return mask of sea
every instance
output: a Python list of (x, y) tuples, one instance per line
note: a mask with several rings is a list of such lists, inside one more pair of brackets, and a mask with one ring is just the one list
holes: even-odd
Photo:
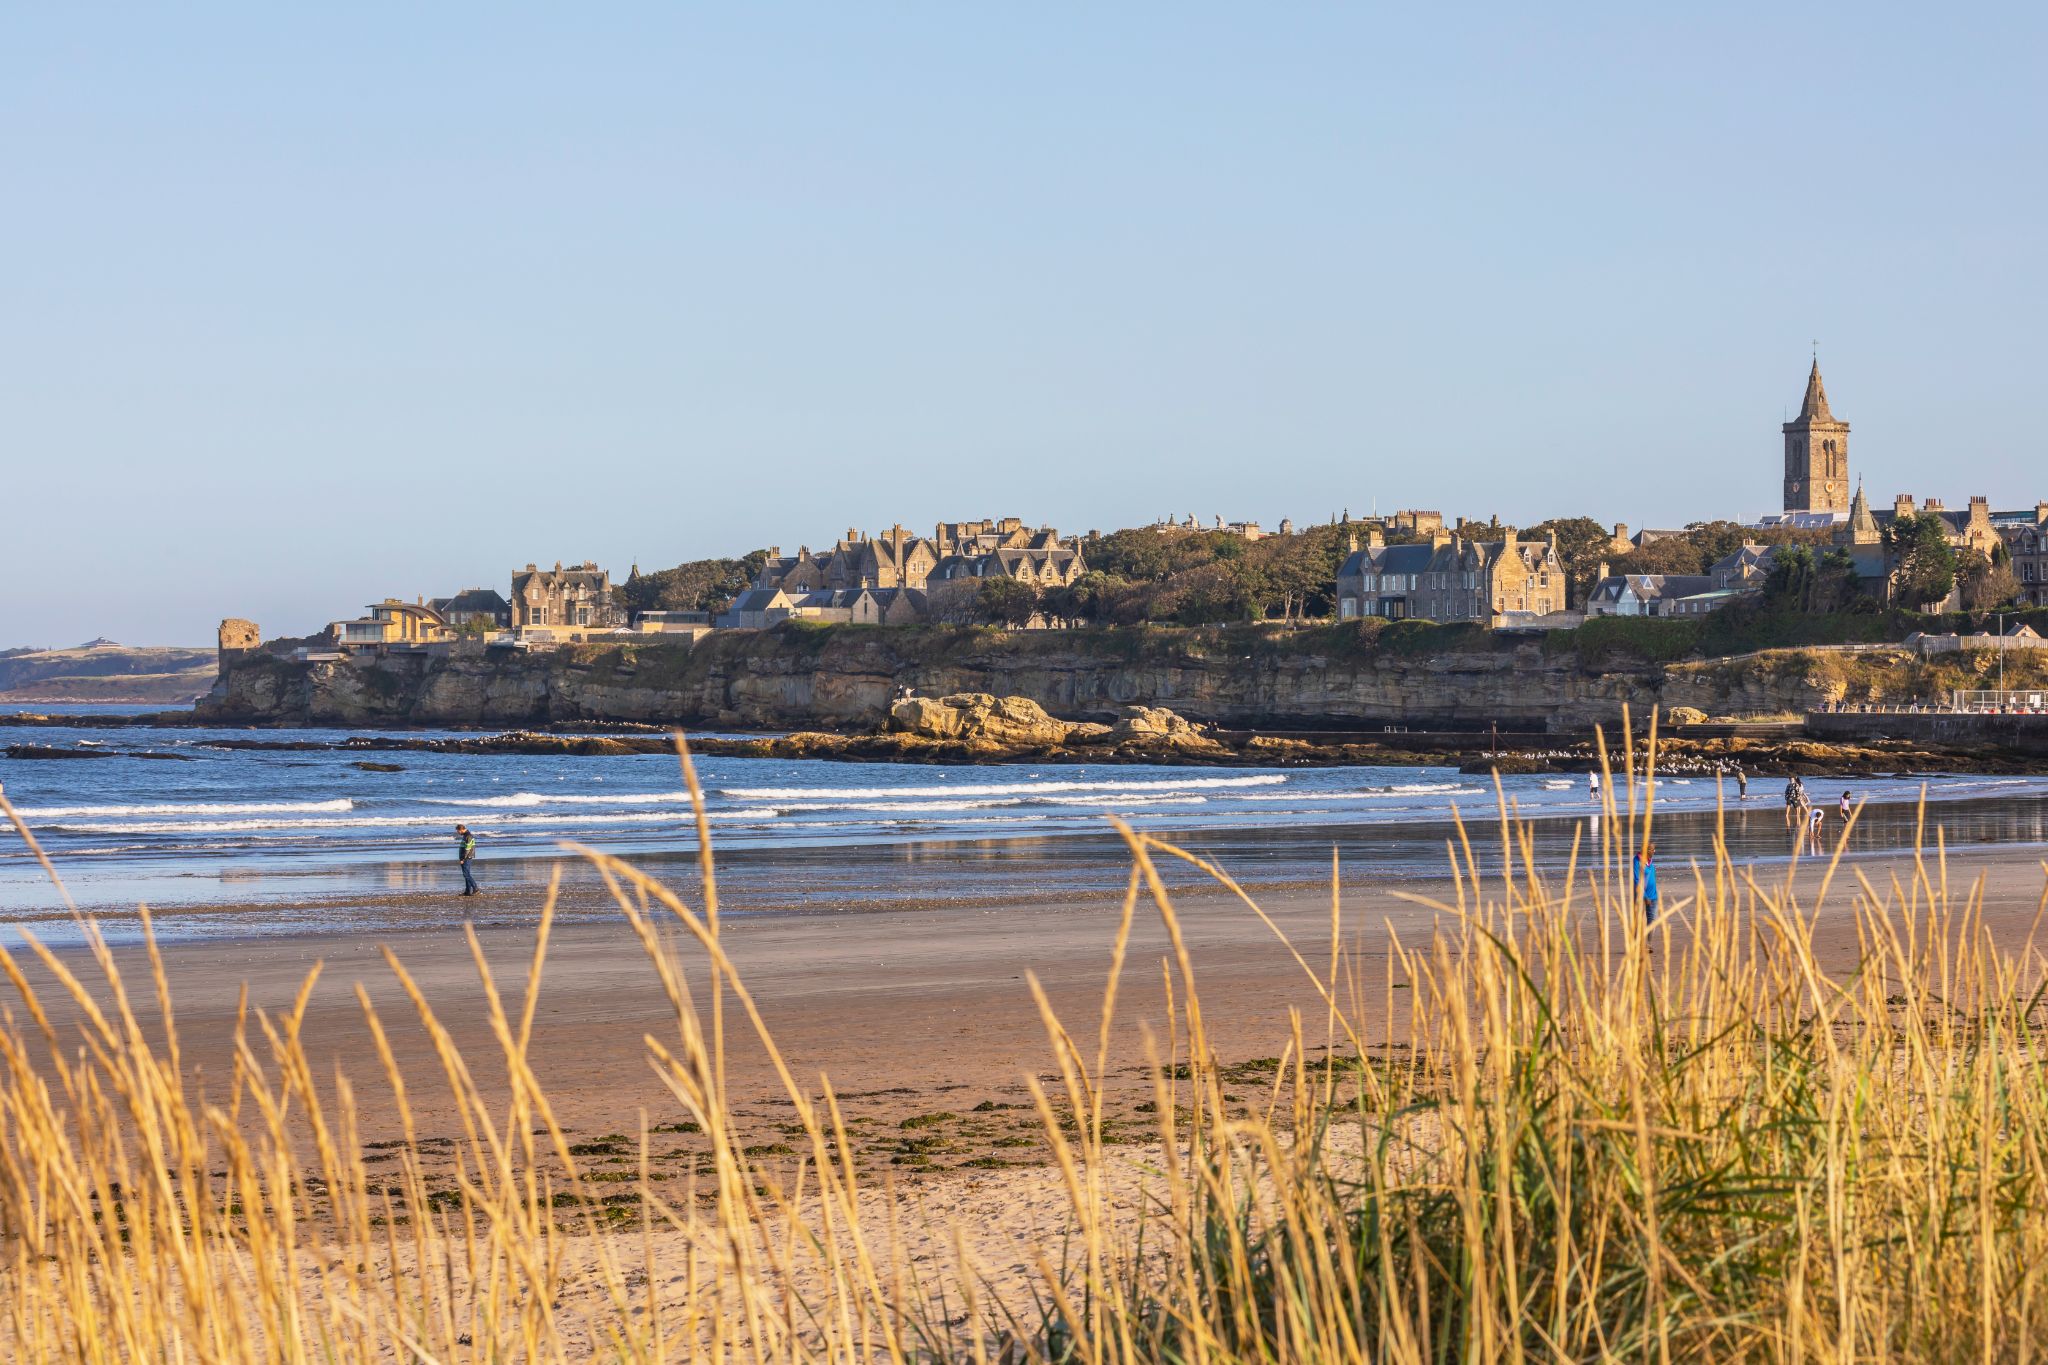
[[(186, 937), (328, 926), (323, 910), (347, 902), (353, 917), (380, 894), (453, 889), (456, 823), (474, 830), (486, 887), (539, 886), (577, 844), (663, 866), (697, 855), (694, 812), (672, 755), (580, 756), (218, 747), (226, 739), (337, 743), (370, 730), (62, 726), (0, 729), (0, 742), (100, 751), (108, 757), (0, 761), (0, 784), (82, 908), (153, 906), (165, 933)], [(1237, 768), (1022, 763), (967, 766), (710, 757), (696, 763), (730, 908), (817, 913), (943, 897), (997, 900), (1120, 889), (1130, 860), (1111, 818), (1213, 858), (1250, 885), (1327, 882), (1334, 857), (1346, 876), (1378, 878), (1441, 875), (1461, 819), (1481, 847), (1497, 842), (1501, 812), (1532, 822), (1541, 856), (1560, 864), (1598, 825), (1583, 775), (1472, 776), (1439, 766)], [(2048, 776), (1841, 774), (1807, 782), (1817, 802), (1872, 803), (1858, 827), (1857, 852), (1882, 852), (1918, 837), (1921, 798), (1950, 849), (2041, 842), (2048, 836)], [(1753, 779), (1748, 802), (1710, 775), (1659, 777), (1656, 814), (1679, 857), (1708, 851), (1716, 821), (1756, 860), (1790, 859), (1779, 780)], [(0, 927), (15, 920), (45, 924), (63, 901), (21, 839), (0, 831)], [(176, 915), (177, 910), (229, 905), (272, 909), (254, 916)]]

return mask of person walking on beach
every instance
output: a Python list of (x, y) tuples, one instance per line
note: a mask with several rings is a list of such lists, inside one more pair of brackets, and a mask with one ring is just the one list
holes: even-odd
[(1850, 816), (1852, 808), (1851, 793), (1845, 789), (1841, 796), (1839, 804), (1839, 811), (1841, 819), (1846, 823)]
[(1785, 823), (1790, 828), (1799, 829), (1797, 824), (1801, 790), (1797, 777), (1788, 780), (1784, 791)]
[(478, 894), (480, 889), (474, 879), (471, 865), (474, 859), (476, 845), (473, 833), (463, 824), (457, 824), (456, 829), (459, 864), (465, 885), (463, 896)]
[(1646, 844), (1634, 857), (1634, 886), (1643, 906), (1646, 927), (1655, 923), (1658, 911), (1659, 896), (1656, 870), (1654, 860), (1654, 844)]
[(1748, 784), (1746, 770), (1738, 761), (1735, 765), (1735, 772), (1740, 800), (1746, 801)]
[(1588, 795), (1590, 801), (1597, 806), (1601, 803), (1601, 779), (1598, 770), (1589, 771)]

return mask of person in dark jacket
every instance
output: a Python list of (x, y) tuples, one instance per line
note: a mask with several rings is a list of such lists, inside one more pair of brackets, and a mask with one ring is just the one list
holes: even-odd
[(458, 848), (458, 858), (466, 889), (461, 893), (466, 896), (478, 894), (479, 888), (474, 879), (471, 866), (474, 858), (476, 845), (474, 836), (465, 824), (457, 824), (456, 829)]

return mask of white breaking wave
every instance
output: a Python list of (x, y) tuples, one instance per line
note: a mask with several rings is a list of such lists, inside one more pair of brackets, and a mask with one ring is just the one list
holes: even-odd
[(1209, 798), (1201, 796), (1144, 795), (1083, 797), (1026, 797), (956, 801), (891, 801), (798, 803), (778, 806), (780, 812), (808, 814), (867, 813), (912, 813), (938, 817), (946, 812), (985, 809), (1016, 809), (1024, 807), (1061, 806), (1093, 810), (1156, 805), (1193, 805), (1206, 803)]
[(1241, 796), (1232, 795), (1224, 799), (1267, 802), (1294, 801), (1348, 801), (1365, 799), (1379, 793), (1354, 791), (1322, 792), (1247, 793)]
[(1207, 789), (1275, 785), (1289, 781), (1286, 775), (1264, 774), (1233, 777), (1135, 781), (1040, 781), (1006, 784), (967, 784), (925, 788), (887, 787), (865, 788), (769, 788), (729, 787), (719, 789), (720, 794), (746, 800), (852, 800), (893, 799), (946, 800), (958, 797), (1029, 796), (1074, 792), (1173, 792)]
[[(443, 816), (373, 816), (342, 820), (251, 820), (60, 824), (50, 828), (67, 833), (118, 834), (210, 834), (286, 831), (305, 831), (452, 826), (452, 820)], [(687, 818), (670, 812), (622, 812), (609, 814), (507, 816), (489, 820), (477, 818), (477, 832), (486, 835), (505, 827), (555, 827), (618, 824), (672, 824), (685, 829)], [(712, 812), (709, 818), (715, 821), (768, 820), (779, 814), (773, 807)]]
[(189, 803), (125, 805), (90, 805), (18, 808), (20, 814), (26, 819), (58, 819), (84, 817), (239, 814), (348, 811), (355, 808), (350, 799), (342, 799), (308, 802)]
[(421, 803), (466, 808), (529, 808), (551, 804), (586, 804), (619, 805), (668, 803), (686, 807), (691, 799), (686, 791), (656, 793), (560, 794), (521, 792), (508, 795), (470, 798), (445, 798), (425, 797), (413, 798)]

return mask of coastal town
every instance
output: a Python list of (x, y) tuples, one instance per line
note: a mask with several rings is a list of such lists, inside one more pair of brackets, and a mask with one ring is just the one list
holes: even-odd
[[(473, 586), (443, 595), (388, 595), (292, 646), (302, 660), (366, 651), (534, 650), (614, 639), (666, 639), (688, 644), (719, 631), (769, 630), (785, 622), (882, 626), (987, 624), (1023, 629), (1172, 622), (1420, 620), (1530, 633), (1572, 628), (1598, 617), (1694, 618), (1766, 597), (1804, 611), (1898, 608), (1924, 613), (2021, 611), (2048, 606), (2048, 500), (2010, 506), (1976, 493), (1953, 503), (1901, 493), (1873, 502), (1849, 464), (1849, 424), (1832, 411), (1817, 358), (1808, 373), (1796, 417), (1782, 424), (1781, 507), (1740, 521), (1703, 517), (1681, 528), (1638, 528), (1575, 516), (1522, 527), (1419, 508), (1355, 517), (1348, 508), (1311, 524), (1167, 516), (1135, 530), (1068, 534), (1015, 517), (937, 523), (930, 531), (847, 529), (822, 548), (771, 546), (740, 558), (698, 560), (648, 574), (634, 564), (622, 579), (596, 561), (529, 563), (508, 573), (504, 588)], [(233, 618), (221, 625), (221, 649), (250, 649), (263, 643), (258, 624)], [(2021, 621), (2000, 632), (2009, 647), (2036, 647), (2040, 634)]]

